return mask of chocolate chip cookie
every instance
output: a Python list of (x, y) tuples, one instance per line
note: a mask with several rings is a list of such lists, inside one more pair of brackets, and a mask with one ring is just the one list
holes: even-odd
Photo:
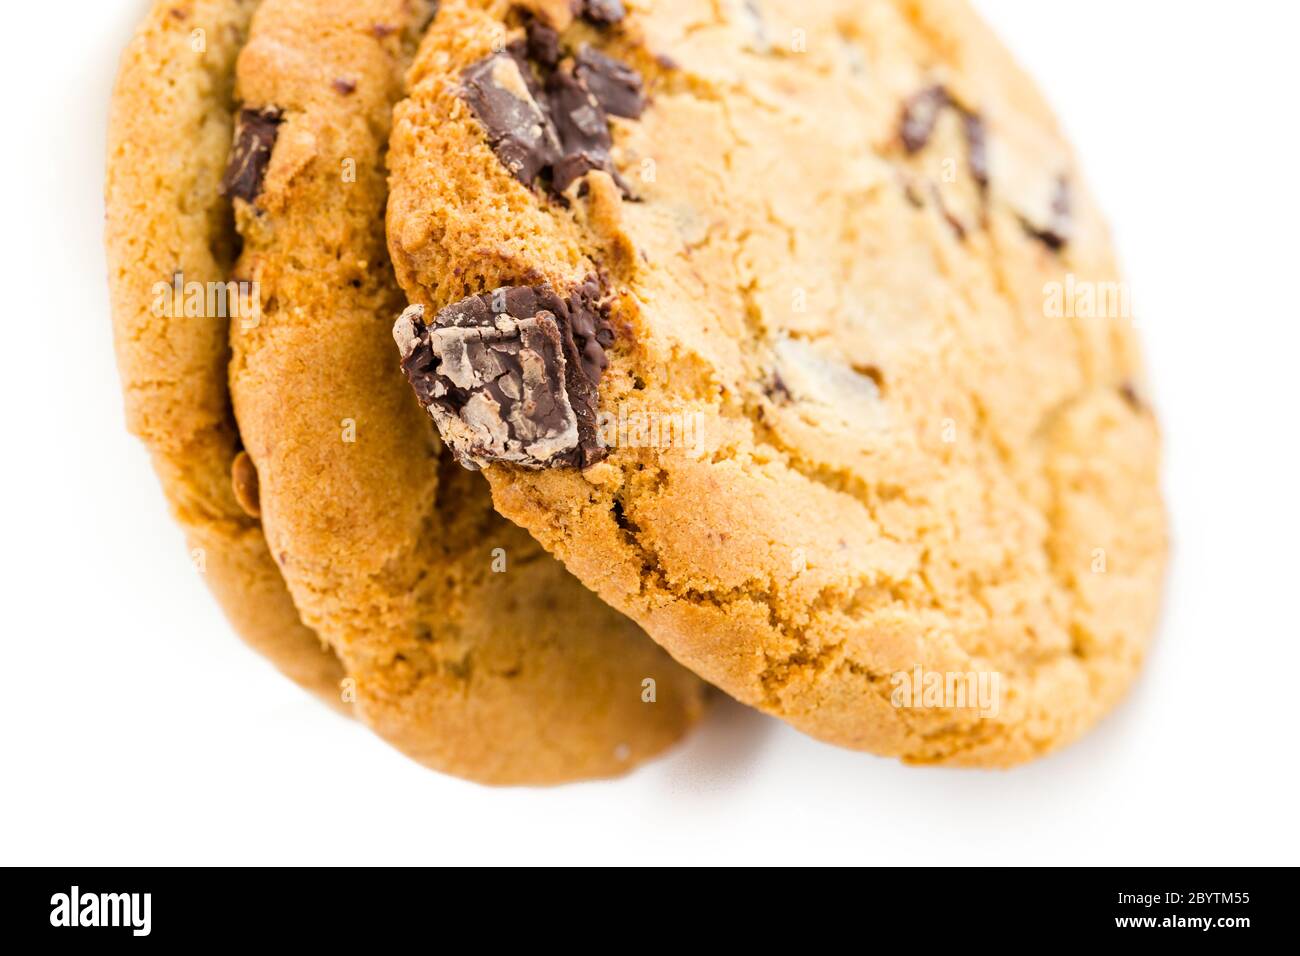
[(525, 532), (494, 513), (486, 480), (454, 464), (393, 358), (392, 322), (405, 303), (387, 256), (384, 216), (387, 199), (385, 159), (393, 103), (403, 95), (403, 76), (433, 5), (409, 0), (263, 0), (238, 63), (236, 124), (223, 191), (233, 206), (242, 249), (233, 275), (255, 292), (257, 315), (229, 325), (231, 395), (249, 467), (249, 502), (304, 621), (325, 639), (341, 661), (360, 717), (396, 746), (428, 766), (493, 783), (544, 783), (620, 773), (678, 740), (700, 713), (705, 685), (674, 662), (632, 623), (579, 584)]
[(829, 742), (924, 763), (1005, 767), (1073, 741), (1114, 705), (1136, 676), (1155, 625), (1166, 553), (1166, 523), (1158, 485), (1159, 442), (1122, 281), (1102, 217), (1047, 105), (982, 22), (958, 0), (650, 0), (518, 3), (446, 0), (418, 53), (392, 135), (388, 240), (408, 303), (393, 331), (412, 392), (460, 463), (487, 475), (498, 511), (522, 525), (611, 605), (629, 614), (680, 661), (734, 696)]
[(240, 502), (235, 488), (248, 488), (246, 460), (230, 408), (226, 371), (231, 300), (228, 294), (235, 235), (228, 201), (219, 194), (231, 142), (234, 63), (257, 3), (249, 0), (169, 0), (154, 5), (125, 52), (112, 101), (106, 191), (106, 237), (115, 338), (129, 427), (146, 443), (175, 517), (185, 530), (193, 561), (243, 638), (287, 675), (332, 705), (346, 710), (338, 688), (344, 672), (337, 658), (300, 619), (266, 546), (258, 520)]

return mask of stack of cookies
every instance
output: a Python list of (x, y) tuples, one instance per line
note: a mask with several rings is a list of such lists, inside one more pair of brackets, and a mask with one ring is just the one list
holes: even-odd
[(1166, 551), (1157, 437), (1129, 316), (1096, 307), (1098, 295), (1123, 288), (1104, 224), (1049, 109), (963, 0), (166, 0), (156, 4), (126, 52), (112, 107), (107, 193), (110, 285), (129, 424), (147, 444), (195, 561), (244, 638), (291, 677), (429, 767), (485, 783), (540, 784), (618, 774), (672, 746), (703, 714), (712, 687), (831, 743), (919, 763), (1007, 767), (1073, 741), (1115, 704), (1137, 674), (1155, 622)]

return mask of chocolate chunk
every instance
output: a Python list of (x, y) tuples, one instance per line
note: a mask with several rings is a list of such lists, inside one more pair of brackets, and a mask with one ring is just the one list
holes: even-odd
[(565, 153), (607, 151), (612, 144), (608, 121), (600, 103), (575, 75), (565, 70), (557, 70), (547, 79), (546, 92), (549, 111)]
[(557, 193), (563, 193), (573, 181), (594, 169), (614, 169), (609, 153), (612, 142), (607, 118), (598, 101), (578, 80), (574, 75), (564, 70), (558, 70), (548, 78), (546, 90), (550, 113), (562, 145), (563, 159), (554, 167), (552, 187)]
[(936, 85), (916, 93), (905, 102), (900, 127), (901, 138), (908, 153), (916, 153), (925, 147), (932, 135), (941, 111), (950, 104), (950, 98), (946, 90), (941, 86)]
[(1136, 412), (1142, 412), (1146, 410), (1146, 406), (1134, 383), (1129, 380), (1125, 380), (1121, 385), (1119, 390), (1122, 397), (1129, 406)]
[(423, 306), (413, 306), (399, 318), (393, 332), (402, 354), (402, 367), (421, 404), (429, 411), (448, 446), (466, 468), (476, 469), (493, 462), (508, 462), (530, 468), (591, 465), (608, 454), (597, 436), (598, 384), (608, 363), (605, 350), (614, 342), (598, 281), (592, 278), (563, 299), (549, 286), (505, 287), (447, 306), (426, 326)]
[[(551, 186), (554, 191), (561, 194), (576, 180), (592, 170), (599, 169), (607, 171), (626, 195), (631, 195), (631, 189), (618, 173), (610, 152), (612, 141), (607, 114), (600, 100), (585, 84), (579, 72), (580, 64), (574, 66), (574, 72), (569, 72), (567, 64), (547, 78), (546, 93), (550, 113), (562, 145), (563, 158), (554, 167)], [(614, 61), (609, 62), (632, 74), (630, 69)]]
[(987, 144), (986, 128), (981, 115), (975, 112), (963, 111), (963, 126), (968, 149), (968, 163), (973, 178), (982, 190), (987, 190), (990, 183), (990, 171)]
[(600, 26), (609, 26), (619, 22), (627, 15), (622, 0), (584, 0), (582, 7), (582, 16), (589, 21)]
[(493, 55), (467, 68), (463, 75), (464, 83), (463, 96), (488, 133), (488, 137), (498, 157), (510, 172), (525, 185), (531, 186), (539, 174), (561, 159), (560, 145), (553, 125), (536, 98), (516, 58), (508, 52)]
[(777, 404), (787, 404), (791, 399), (791, 394), (779, 371), (773, 369), (767, 381), (763, 383), (763, 391), (767, 398)]
[(589, 277), (569, 296), (570, 314), (570, 328), (579, 362), (585, 376), (593, 387), (598, 386), (609, 363), (607, 351), (614, 345), (614, 332), (608, 318), (608, 309), (601, 303), (605, 292), (597, 278)]
[(1022, 224), (1028, 234), (1042, 242), (1051, 250), (1058, 252), (1069, 243), (1072, 231), (1071, 189), (1068, 177), (1062, 176), (1057, 179), (1057, 187), (1051, 203), (1049, 221), (1044, 224), (1035, 224), (1022, 217)]
[(344, 78), (337, 78), (332, 81), (332, 86), (335, 91), (344, 96), (350, 95), (356, 91), (357, 85), (356, 81)]
[(485, 128), (496, 155), (515, 177), (528, 186), (543, 177), (553, 192), (561, 195), (575, 181), (594, 169), (606, 170), (629, 196), (631, 190), (618, 174), (610, 152), (612, 144), (608, 113), (635, 119), (644, 108), (641, 78), (632, 68), (585, 47), (573, 63), (559, 63), (558, 44), (553, 51), (549, 28), (530, 24), (528, 40), (512, 43), (505, 51), (475, 63), (463, 72), (463, 96)]
[(554, 191), (561, 194), (574, 182), (580, 179), (591, 171), (604, 168), (604, 163), (602, 157), (596, 154), (584, 153), (574, 153), (564, 157), (552, 169), (552, 182)]
[(633, 119), (639, 118), (644, 110), (645, 104), (641, 77), (635, 70), (587, 45), (578, 52), (574, 73), (577, 80), (591, 92), (607, 114)]
[(228, 166), (220, 186), (221, 195), (233, 199), (237, 198), (252, 203), (260, 194), (282, 118), (281, 111), (271, 108), (259, 110), (244, 108), (238, 114), (233, 148)]
[(559, 35), (557, 31), (534, 19), (529, 22), (526, 29), (527, 56), (545, 68), (554, 68), (560, 60), (560, 50)]
[(943, 86), (935, 85), (916, 93), (905, 102), (900, 125), (900, 136), (907, 152), (912, 155), (924, 148), (931, 138), (943, 109), (951, 108), (960, 113), (968, 151), (968, 162), (972, 177), (982, 190), (987, 190), (990, 180), (990, 170), (988, 154), (986, 128), (981, 115), (957, 102)]
[(550, 68), (533, 60), (526, 36), (510, 42), (504, 50), (515, 62), (529, 95), (544, 109), (546, 105), (543, 95), (543, 83), (539, 81), (539, 76), (544, 79), (550, 73)]

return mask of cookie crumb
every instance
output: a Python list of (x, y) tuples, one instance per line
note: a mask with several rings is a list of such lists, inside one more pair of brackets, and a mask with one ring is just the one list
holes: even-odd
[(259, 478), (254, 464), (246, 451), (240, 451), (235, 457), (232, 463), (231, 476), (233, 492), (238, 503), (245, 513), (254, 518), (261, 518), (260, 503)]
[(621, 482), (622, 474), (621, 470), (608, 462), (599, 462), (582, 471), (582, 476), (590, 485), (600, 488), (614, 488)]

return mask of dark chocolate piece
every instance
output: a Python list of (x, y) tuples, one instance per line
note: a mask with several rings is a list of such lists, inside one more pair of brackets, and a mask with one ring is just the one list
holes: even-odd
[(462, 465), (473, 470), (497, 461), (533, 468), (592, 465), (608, 454), (597, 436), (598, 384), (608, 363), (605, 351), (614, 342), (598, 281), (592, 277), (563, 299), (549, 286), (505, 287), (447, 306), (426, 326), (423, 306), (413, 306), (401, 315), (393, 331), (402, 355), (402, 367), (421, 404), (429, 411), (445, 441)]
[[(573, 183), (593, 170), (605, 168), (604, 158), (599, 154), (578, 152), (564, 156), (552, 169), (552, 184), (555, 192), (562, 193)], [(580, 193), (585, 186), (580, 188)]]
[(530, 187), (539, 174), (561, 159), (560, 145), (553, 125), (529, 87), (528, 79), (516, 58), (508, 52), (493, 55), (469, 67), (463, 74), (464, 83), (463, 96), (487, 131), (489, 140), (499, 158), (513, 176)]
[(941, 111), (951, 103), (946, 88), (936, 85), (916, 93), (905, 102), (900, 127), (901, 138), (908, 153), (916, 153), (925, 147), (932, 135)]
[(987, 190), (990, 182), (990, 173), (986, 129), (982, 116), (976, 111), (968, 109), (953, 98), (943, 86), (935, 85), (916, 93), (905, 102), (900, 123), (900, 137), (907, 152), (913, 154), (923, 149), (932, 136), (939, 117), (944, 109), (951, 108), (960, 113), (968, 149), (968, 165), (973, 178), (982, 190)]
[(551, 74), (547, 81), (546, 93), (550, 116), (559, 135), (559, 139), (566, 154), (582, 152), (607, 152), (612, 143), (608, 120), (599, 102), (574, 74), (562, 69)]
[(560, 45), (558, 32), (540, 21), (533, 18), (527, 25), (526, 32), (527, 56), (545, 68), (554, 68), (560, 60)]
[(527, 39), (511, 43), (506, 49), (465, 69), (463, 96), (486, 130), (494, 151), (512, 175), (530, 188), (540, 177), (555, 194), (563, 194), (572, 183), (594, 169), (606, 170), (629, 196), (631, 190), (619, 176), (610, 153), (612, 142), (608, 114), (636, 118), (645, 106), (641, 77), (631, 68), (590, 48), (584, 48), (573, 62), (560, 62), (558, 35), (534, 21), (528, 27)]
[(562, 146), (563, 157), (553, 170), (552, 189), (562, 194), (572, 182), (594, 169), (605, 169), (612, 172), (614, 168), (609, 152), (612, 142), (608, 120), (598, 101), (571, 72), (563, 69), (553, 72), (547, 81), (546, 92), (549, 110)]
[(589, 21), (600, 26), (608, 26), (616, 24), (625, 18), (626, 10), (621, 0), (584, 0), (582, 7), (582, 16)]
[(777, 404), (786, 404), (791, 400), (792, 396), (783, 378), (778, 370), (773, 370), (767, 381), (763, 383), (763, 391), (767, 398)]
[(607, 114), (633, 119), (640, 118), (646, 103), (640, 74), (630, 67), (604, 54), (588, 45), (584, 45), (576, 56), (575, 77), (593, 95)]
[(281, 111), (271, 108), (258, 110), (245, 108), (240, 110), (237, 120), (233, 148), (228, 166), (220, 186), (221, 195), (233, 199), (237, 198), (252, 203), (260, 194), (282, 118)]
[(982, 118), (978, 113), (963, 111), (963, 126), (968, 148), (968, 164), (973, 178), (982, 190), (987, 190), (990, 183), (990, 171), (987, 144), (986, 128)]

